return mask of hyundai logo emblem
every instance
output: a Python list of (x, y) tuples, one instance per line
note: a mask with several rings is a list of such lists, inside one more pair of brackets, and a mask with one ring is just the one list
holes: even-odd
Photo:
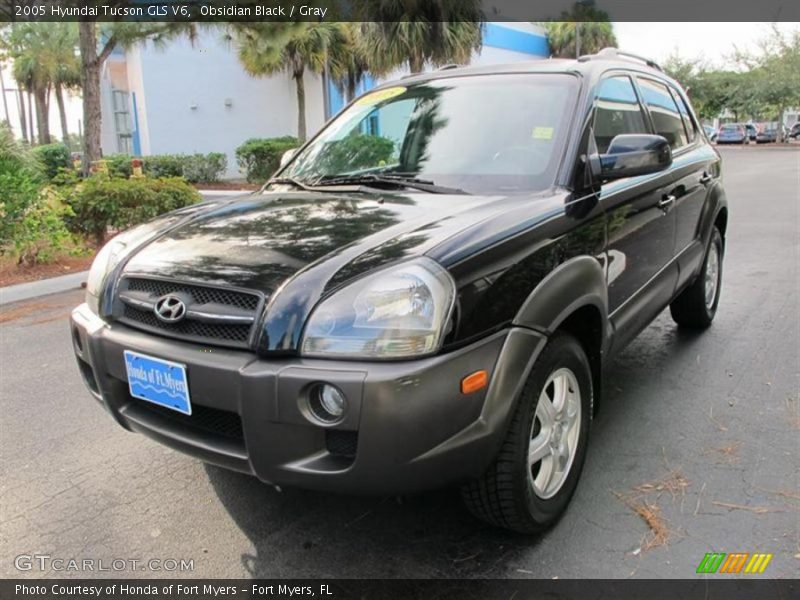
[(166, 323), (175, 323), (183, 319), (186, 314), (186, 305), (182, 299), (173, 294), (167, 294), (158, 299), (154, 307), (154, 312), (157, 318)]

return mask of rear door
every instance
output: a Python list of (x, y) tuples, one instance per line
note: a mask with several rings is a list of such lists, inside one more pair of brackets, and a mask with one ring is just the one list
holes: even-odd
[[(600, 199), (608, 219), (608, 268), (607, 275), (610, 318), (615, 330), (614, 348), (619, 348), (640, 331), (670, 300), (675, 284), (677, 272), (671, 270), (670, 265), (674, 255), (675, 229), (675, 216), (671, 206), (662, 204), (672, 180), (671, 172), (667, 171), (659, 173), (609, 182), (602, 186)], [(598, 85), (595, 101), (595, 113), (593, 126), (598, 152), (604, 154), (615, 135), (637, 133), (653, 133), (632, 79), (628, 74), (613, 73), (607, 75)]]
[(643, 99), (648, 110), (656, 133), (669, 139), (673, 154), (673, 180), (667, 196), (673, 200), (676, 223), (675, 251), (679, 264), (679, 275), (678, 286), (682, 286), (695, 273), (703, 254), (700, 239), (700, 219), (705, 201), (718, 170), (718, 156), (708, 145), (704, 143), (686, 103), (677, 90), (665, 82), (639, 76), (638, 83)]

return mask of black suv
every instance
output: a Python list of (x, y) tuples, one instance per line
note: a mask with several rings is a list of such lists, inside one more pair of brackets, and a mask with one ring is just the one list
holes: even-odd
[(459, 483), (470, 511), (494, 524), (527, 533), (548, 526), (565, 508), (579, 480), (605, 364), (667, 306), (680, 327), (708, 328), (717, 310), (728, 211), (720, 176), (720, 157), (707, 140), (682, 89), (653, 64), (611, 49), (576, 60), (551, 60), (500, 66), (450, 69), (406, 78), (357, 98), (286, 162), (260, 192), (244, 197), (193, 205), (116, 236), (99, 254), (90, 272), (86, 301), (71, 314), (74, 348), (86, 386), (121, 426), (209, 462), (254, 475), (270, 484), (357, 493), (401, 493)]

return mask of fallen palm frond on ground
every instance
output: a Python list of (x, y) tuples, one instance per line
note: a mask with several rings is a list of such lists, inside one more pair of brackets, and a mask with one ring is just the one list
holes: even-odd
[(781, 509), (771, 507), (759, 506), (748, 506), (739, 504), (716, 501), (712, 501), (711, 504), (732, 510), (744, 510), (759, 514), (763, 514), (773, 512), (782, 512)]
[(730, 464), (734, 464), (739, 462), (739, 457), (738, 453), (742, 443), (740, 440), (719, 448), (711, 448), (704, 451), (704, 455), (716, 455), (719, 461)]
[[(657, 503), (663, 493), (669, 493), (674, 501), (678, 496), (682, 496), (690, 483), (681, 473), (679, 468), (671, 471), (661, 479), (648, 482), (634, 487), (632, 494), (624, 494), (617, 492), (613, 492), (615, 496), (640, 517), (646, 524), (649, 530), (642, 540), (640, 550), (646, 551), (659, 546), (665, 545), (675, 536), (675, 532), (671, 530), (661, 513), (661, 509)], [(654, 501), (648, 498), (652, 495), (656, 495)]]

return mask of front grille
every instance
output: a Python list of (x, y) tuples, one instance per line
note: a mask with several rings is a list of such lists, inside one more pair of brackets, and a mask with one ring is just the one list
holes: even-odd
[(326, 449), (332, 455), (350, 458), (356, 457), (358, 442), (358, 432), (329, 429), (326, 432)]
[[(163, 335), (211, 345), (219, 345), (235, 347), (248, 347), (251, 334), (257, 319), (263, 296), (257, 293), (191, 284), (143, 278), (126, 278), (121, 281), (119, 296), (121, 303), (118, 314), (119, 320), (127, 325)], [(195, 316), (188, 312), (186, 317), (175, 323), (167, 323), (156, 317), (153, 310), (158, 299), (167, 294), (179, 294), (187, 305), (188, 311), (196, 311)], [(251, 321), (239, 322), (243, 317)]]
[(169, 293), (182, 292), (190, 294), (196, 304), (215, 303), (253, 311), (257, 309), (260, 298), (256, 294), (224, 289), (157, 280), (140, 278), (128, 278), (126, 290), (146, 292), (155, 297), (159, 297)]
[(192, 415), (186, 415), (164, 407), (145, 401), (136, 399), (131, 397), (131, 402), (135, 405), (137, 410), (147, 412), (191, 430), (203, 433), (208, 433), (229, 439), (243, 442), (244, 438), (240, 415), (233, 412), (197, 405), (192, 405)]
[(158, 329), (175, 337), (196, 338), (204, 338), (210, 340), (247, 343), (251, 328), (250, 324), (240, 325), (229, 324), (225, 325), (205, 323), (191, 320), (184, 320), (175, 324), (170, 324), (160, 321), (151, 311), (144, 311), (125, 305), (122, 320), (130, 324), (138, 323), (152, 329)]

